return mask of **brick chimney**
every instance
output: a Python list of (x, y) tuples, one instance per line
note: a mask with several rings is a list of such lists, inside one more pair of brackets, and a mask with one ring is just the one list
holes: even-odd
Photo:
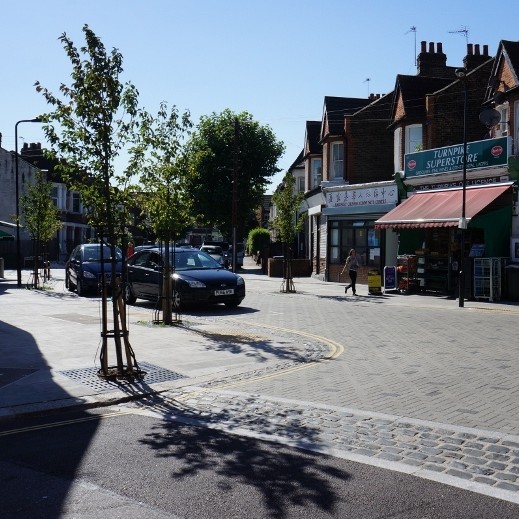
[(463, 60), (464, 67), (469, 71), (474, 69), (486, 62), (490, 58), (488, 54), (488, 45), (483, 45), (483, 52), (481, 53), (479, 44), (467, 44), (467, 54)]
[(429, 42), (429, 48), (427, 51), (427, 43), (423, 40), (421, 43), (421, 51), (417, 58), (417, 75), (422, 76), (442, 77), (445, 75), (446, 69), (447, 56), (443, 53), (442, 44), (440, 42), (436, 44), (436, 50), (433, 42)]

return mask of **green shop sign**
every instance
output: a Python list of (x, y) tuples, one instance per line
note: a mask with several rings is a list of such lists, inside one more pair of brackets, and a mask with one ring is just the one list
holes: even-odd
[[(411, 153), (405, 155), (405, 178), (410, 178), (428, 175), (434, 175), (462, 170), (463, 168), (464, 148), (462, 143), (458, 145)], [(467, 143), (467, 158), (466, 169), (470, 169), (483, 168), (506, 165), (508, 158), (508, 137), (499, 137), (501, 138), (489, 139)]]

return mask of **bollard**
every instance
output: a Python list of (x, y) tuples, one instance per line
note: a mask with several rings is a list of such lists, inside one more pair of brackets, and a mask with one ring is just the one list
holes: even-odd
[(0, 278), (4, 278), (4, 258), (1, 258), (0, 256)]

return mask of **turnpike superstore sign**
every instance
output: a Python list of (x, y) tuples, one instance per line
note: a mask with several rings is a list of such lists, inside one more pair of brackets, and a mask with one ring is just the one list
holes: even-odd
[[(464, 150), (463, 143), (458, 145), (411, 153), (405, 155), (405, 178), (411, 178), (428, 175), (434, 175), (462, 170), (463, 168)], [(489, 139), (467, 143), (467, 161), (466, 166), (467, 170), (471, 169), (493, 167), (506, 165), (508, 160), (508, 137), (499, 137), (501, 138)]]

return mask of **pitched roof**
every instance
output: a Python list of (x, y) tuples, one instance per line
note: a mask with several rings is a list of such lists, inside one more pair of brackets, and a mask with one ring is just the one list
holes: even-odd
[[(518, 87), (519, 87), (519, 41), (516, 42), (501, 40), (499, 46), (494, 62), (485, 98), (485, 103), (493, 100), (496, 93), (503, 90), (507, 92)], [(512, 77), (515, 84), (506, 84), (505, 88), (499, 81), (500, 72), (505, 65)]]
[(305, 149), (305, 154), (322, 154), (322, 146), (319, 144), (322, 121), (306, 121)]
[(321, 140), (329, 135), (342, 135), (344, 127), (344, 119), (345, 115), (352, 114), (369, 104), (372, 100), (365, 98), (349, 98), (325, 96), (324, 100), (323, 117), (323, 125), (322, 123), (320, 138)]
[(297, 168), (304, 167), (303, 160), (304, 154), (304, 150), (301, 150), (296, 159), (291, 165), (288, 169), (288, 171), (291, 171)]
[(456, 81), (456, 77), (448, 78), (438, 78), (422, 76), (397, 75), (393, 105), (391, 113), (391, 120), (395, 123), (395, 113), (396, 105), (401, 98), (403, 105), (406, 118), (417, 118), (425, 116), (425, 98), (427, 94), (431, 94), (439, 90)]

